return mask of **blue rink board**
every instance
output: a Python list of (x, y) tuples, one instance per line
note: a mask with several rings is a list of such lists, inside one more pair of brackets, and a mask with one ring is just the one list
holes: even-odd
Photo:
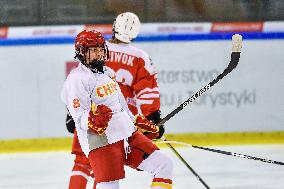
[[(135, 42), (146, 42), (177, 41), (196, 41), (201, 40), (199, 41), (208, 40), (230, 40), (233, 34), (238, 33), (242, 35), (244, 40), (263, 40), (280, 39), (284, 39), (284, 32), (271, 32), (267, 33), (259, 32), (236, 32), (234, 33), (220, 33), (198, 34), (178, 34), (156, 35), (148, 35), (150, 36), (142, 35), (138, 36), (135, 40)], [(5, 39), (0, 39), (0, 46), (8, 46), (29, 45), (42, 45), (65, 44), (74, 44), (74, 37), (43, 37), (41, 38), (27, 38)], [(106, 39), (108, 39), (112, 36), (106, 34)]]

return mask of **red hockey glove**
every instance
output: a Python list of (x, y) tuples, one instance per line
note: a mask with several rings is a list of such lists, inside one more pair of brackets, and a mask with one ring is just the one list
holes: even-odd
[(159, 128), (159, 132), (155, 133), (151, 133), (146, 131), (146, 132), (143, 133), (145, 136), (152, 140), (156, 140), (161, 138), (163, 135), (165, 131), (164, 127), (162, 124)]
[(112, 116), (112, 110), (108, 107), (102, 104), (97, 106), (96, 110), (91, 110), (89, 113), (88, 122), (88, 126), (89, 130), (90, 130), (95, 133), (101, 135), (104, 133)]
[[(152, 140), (160, 139), (163, 135), (165, 133), (165, 129), (164, 125), (160, 125), (159, 128), (159, 134), (155, 133), (144, 132), (143, 134)], [(158, 124), (161, 120), (161, 113), (158, 109), (158, 111), (153, 112), (150, 114), (146, 116), (146, 118), (155, 124)]]
[(159, 127), (157, 126), (153, 123), (143, 116), (136, 116), (134, 123), (135, 125), (138, 129), (139, 130), (143, 133), (150, 133), (146, 135), (148, 138), (152, 140), (152, 139), (156, 139), (159, 135)]

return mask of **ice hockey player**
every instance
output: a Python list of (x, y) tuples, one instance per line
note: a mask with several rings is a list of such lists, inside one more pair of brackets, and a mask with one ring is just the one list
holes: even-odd
[[(133, 13), (128, 12), (118, 15), (113, 24), (113, 35), (111, 40), (107, 44), (110, 52), (110, 56), (105, 64), (116, 72), (116, 79), (127, 102), (129, 108), (135, 116), (137, 114), (143, 115), (154, 123), (158, 123), (160, 120), (160, 103), (159, 92), (157, 82), (157, 74), (154, 66), (147, 53), (135, 47), (130, 44), (133, 39), (135, 39), (139, 32), (140, 28), (140, 22), (138, 17)], [(82, 151), (77, 136), (76, 131), (74, 132), (75, 124), (69, 112), (66, 119), (66, 125), (69, 132), (74, 133), (73, 145), (72, 146), (72, 154), (75, 154), (74, 164), (69, 183), (69, 189), (86, 189), (86, 185), (91, 172), (91, 168), (87, 158)], [(155, 134), (147, 132), (144, 133), (151, 139), (154, 139), (162, 136), (164, 132), (164, 127), (162, 126), (159, 130), (159, 134)], [(96, 184), (94, 182), (94, 189)]]
[[(113, 32), (112, 39), (107, 42), (107, 46), (109, 47), (110, 54), (106, 65), (115, 71), (116, 79), (127, 102), (129, 108), (134, 115), (138, 114), (144, 116), (154, 123), (158, 123), (160, 120), (160, 96), (157, 81), (157, 71), (148, 54), (144, 51), (130, 44), (132, 40), (136, 38), (140, 30), (140, 22), (138, 17), (134, 13), (128, 12), (118, 14), (113, 24)], [(162, 135), (164, 132), (164, 127), (160, 127), (161, 133)]]
[(114, 71), (104, 65), (109, 53), (103, 36), (98, 31), (83, 31), (77, 35), (75, 42), (76, 57), (80, 60), (79, 66), (70, 73), (64, 84), (61, 95), (63, 101), (67, 107), (75, 123), (77, 134), (81, 148), (88, 159), (95, 177), (97, 185), (97, 189), (119, 189), (119, 179), (125, 178), (124, 165), (150, 173), (153, 177), (151, 188), (160, 189), (167, 189), (172, 188), (172, 171), (173, 167), (171, 159), (161, 151), (144, 135), (137, 129), (158, 135), (159, 131), (158, 127), (146, 118), (142, 116), (134, 116), (128, 108), (127, 104), (115, 79)]

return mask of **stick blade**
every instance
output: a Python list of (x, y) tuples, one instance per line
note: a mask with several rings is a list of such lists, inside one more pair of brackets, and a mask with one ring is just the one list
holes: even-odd
[(239, 34), (234, 34), (232, 37), (232, 52), (241, 52), (242, 44), (242, 36)]

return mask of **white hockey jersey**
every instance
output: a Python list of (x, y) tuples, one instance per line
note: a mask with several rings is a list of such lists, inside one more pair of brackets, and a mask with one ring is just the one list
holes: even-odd
[(65, 103), (75, 123), (78, 137), (82, 149), (87, 158), (90, 151), (88, 140), (88, 118), (92, 103), (95, 103), (96, 105), (103, 104), (107, 106), (111, 109), (113, 114), (111, 119), (105, 132), (108, 145), (130, 137), (135, 130), (135, 127), (133, 123), (134, 116), (128, 108), (127, 104), (115, 79), (113, 70), (105, 66), (104, 69), (104, 73), (94, 73), (88, 68), (80, 63), (68, 76), (63, 86), (61, 94), (62, 101)]

